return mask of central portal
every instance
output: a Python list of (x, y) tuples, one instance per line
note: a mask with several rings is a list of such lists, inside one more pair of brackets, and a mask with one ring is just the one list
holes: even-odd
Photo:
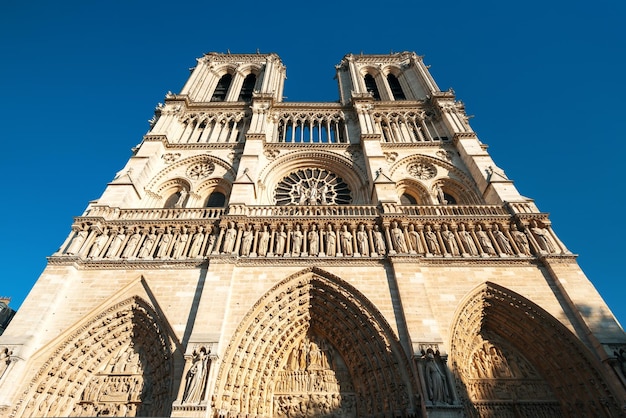
[(279, 371), (274, 391), (273, 408), (275, 417), (301, 418), (308, 417), (356, 417), (356, 397), (350, 375), (342, 358), (331, 344), (321, 336), (309, 331), (293, 348), (289, 355), (284, 370)]

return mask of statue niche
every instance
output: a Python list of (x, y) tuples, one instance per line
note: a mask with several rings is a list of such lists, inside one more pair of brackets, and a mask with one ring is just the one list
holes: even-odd
[(273, 404), (274, 417), (302, 418), (307, 417), (343, 417), (347, 418), (356, 417), (356, 397), (350, 375), (342, 358), (332, 345), (325, 338), (310, 332), (294, 344), (283, 369), (279, 372), (275, 385)]

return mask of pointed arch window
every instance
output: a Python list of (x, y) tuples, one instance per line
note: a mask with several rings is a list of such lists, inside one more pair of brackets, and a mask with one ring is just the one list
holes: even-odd
[(220, 102), (225, 100), (228, 90), (232, 81), (232, 75), (226, 72), (220, 79), (218, 83), (211, 99), (211, 102)]
[(399, 82), (398, 78), (394, 75), (390, 73), (387, 76), (387, 80), (392, 93), (394, 99), (397, 100), (406, 100), (406, 97)]
[(207, 200), (206, 207), (224, 207), (225, 205), (226, 197), (223, 193), (219, 192), (213, 192), (208, 198)]
[(239, 96), (238, 101), (250, 102), (252, 98), (254, 87), (256, 83), (256, 74), (248, 74), (245, 78)]
[(380, 95), (374, 78), (371, 74), (367, 74), (364, 76), (364, 80), (367, 91), (372, 94), (373, 98), (376, 100), (381, 100)]

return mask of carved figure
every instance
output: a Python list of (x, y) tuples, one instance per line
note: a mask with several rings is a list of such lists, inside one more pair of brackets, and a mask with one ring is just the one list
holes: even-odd
[(440, 185), (436, 185), (435, 188), (435, 192), (438, 200), (441, 205), (445, 205), (449, 203), (448, 202), (445, 198), (444, 192), (443, 191)]
[(415, 252), (423, 254), (424, 253), (424, 249), (423, 249), (419, 234), (415, 229), (415, 228), (414, 224), (409, 224), (408, 228), (409, 228), (408, 234), (410, 243), (412, 248)]
[(308, 244), (309, 254), (315, 256), (319, 254), (319, 237), (318, 232), (316, 229), (316, 225), (312, 223), (311, 228), (311, 229), (308, 234)]
[(99, 235), (92, 246), (88, 256), (89, 258), (93, 258), (97, 257), (108, 240), (109, 238), (106, 227), (102, 233), (103, 234)]
[(308, 193), (309, 205), (317, 205), (318, 203), (318, 194), (319, 192), (317, 188), (317, 182), (314, 182), (314, 183), (309, 189)]
[(188, 194), (187, 190), (183, 188), (179, 193), (179, 197), (174, 206), (176, 208), (180, 208), (184, 207), (185, 201), (188, 195)]
[(322, 205), (327, 205), (328, 203), (328, 196), (327, 198), (328, 190), (328, 185), (325, 183), (322, 188), (320, 192), (321, 202)]
[(1, 378), (7, 369), (11, 362), (11, 358), (12, 352), (6, 347), (4, 347), (0, 353), (0, 378)]
[(154, 227), (151, 227), (147, 236), (139, 252), (138, 257), (141, 258), (151, 258), (152, 250), (157, 238), (154, 232)]
[(459, 235), (464, 245), (465, 249), (467, 253), (473, 256), (478, 256), (478, 250), (472, 236), (470, 232), (465, 229), (465, 224), (459, 224)]
[(511, 255), (514, 253), (509, 240), (499, 228), (498, 224), (494, 224), (493, 229), (493, 233), (496, 240), (501, 250), (506, 254)]
[(186, 378), (185, 389), (183, 397), (183, 402), (188, 403), (195, 403), (202, 400), (203, 394), (204, 383), (207, 370), (207, 365), (208, 359), (206, 350), (203, 346), (198, 352), (194, 354), (193, 362), (191, 367), (187, 373)]
[(394, 248), (398, 253), (408, 253), (408, 251), (405, 240), (403, 232), (396, 221), (393, 221), (391, 225), (391, 235)]
[(482, 230), (480, 223), (476, 227), (476, 234), (480, 244), (484, 252), (490, 255), (496, 255), (496, 253), (492, 243), (486, 232)]
[(343, 225), (340, 238), (342, 251), (345, 256), (351, 256), (353, 252), (352, 241), (352, 237), (353, 239), (352, 233), (347, 229), (347, 225)]
[(223, 253), (229, 254), (233, 252), (237, 235), (237, 230), (236, 230), (233, 222), (229, 222), (228, 227), (225, 234), (224, 241), (223, 249)]
[(386, 246), (385, 243), (384, 238), (381, 231), (380, 232), (379, 227), (378, 225), (374, 225), (373, 235), (374, 237), (374, 242), (376, 253), (380, 255), (384, 255), (386, 250)]
[(161, 259), (168, 258), (169, 254), (169, 249), (173, 236), (171, 232), (171, 227), (168, 226), (165, 231), (161, 238), (157, 252), (156, 257)]
[(541, 249), (549, 253), (554, 253), (556, 250), (554, 245), (551, 240), (549, 235), (549, 231), (545, 228), (540, 228), (535, 220), (531, 220), (531, 230), (537, 239), (537, 241)]
[(292, 255), (295, 256), (299, 256), (301, 252), (303, 239), (303, 233), (301, 230), (300, 224), (296, 224), (295, 229), (292, 233)]
[(327, 229), (325, 233), (326, 247), (326, 255), (329, 256), (336, 256), (337, 242), (337, 238), (336, 234), (333, 230), (331, 224), (328, 224)]
[(525, 233), (518, 230), (516, 225), (512, 223), (511, 228), (511, 234), (520, 251), (525, 255), (531, 255), (529, 243)]
[(429, 352), (426, 357), (425, 372), (428, 389), (428, 396), (432, 403), (436, 405), (439, 404), (444, 404), (448, 403), (448, 393), (446, 385), (445, 375), (438, 365), (433, 353)]
[(86, 228), (81, 228), (81, 230), (77, 232), (72, 241), (65, 254), (72, 255), (77, 255), (80, 250), (84, 242), (88, 235), (88, 232)]
[(364, 256), (369, 256), (369, 248), (368, 235), (364, 224), (360, 224), (358, 230), (356, 234), (357, 243), (359, 250), (360, 254)]
[(243, 256), (249, 256), (250, 254), (252, 244), (254, 235), (254, 230), (253, 232), (252, 224), (248, 224), (245, 230), (242, 235), (241, 254)]
[(114, 258), (117, 254), (117, 253), (120, 248), (126, 237), (125, 231), (123, 227), (120, 227), (118, 231), (113, 238), (109, 247), (106, 254), (106, 258)]
[(280, 256), (284, 254), (285, 250), (287, 235), (285, 231), (285, 229), (284, 224), (280, 224), (279, 229), (277, 232), (276, 237), (276, 247), (275, 254)]
[(260, 235), (259, 242), (258, 251), (258, 255), (260, 256), (264, 256), (267, 254), (270, 236), (267, 225), (263, 225), (263, 229)]
[(184, 252), (189, 236), (187, 232), (187, 228), (183, 226), (181, 229), (181, 232), (176, 241), (174, 245), (173, 258), (179, 259), (184, 257)]
[(436, 233), (432, 230), (430, 225), (426, 225), (425, 230), (425, 239), (429, 250), (432, 254), (437, 255), (441, 255), (441, 250), (438, 242)]
[(443, 223), (441, 234), (443, 239), (447, 246), (449, 253), (454, 256), (459, 256), (460, 252), (456, 240), (455, 236), (453, 232), (449, 230), (447, 225)]
[(205, 235), (203, 231), (203, 227), (199, 226), (195, 235), (194, 236), (190, 246), (189, 255), (190, 258), (196, 258), (200, 256), (200, 252), (204, 241)]

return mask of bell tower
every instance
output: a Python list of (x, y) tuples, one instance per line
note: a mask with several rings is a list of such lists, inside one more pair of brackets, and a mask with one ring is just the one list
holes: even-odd
[(375, 55), (347, 54), (336, 66), (339, 94), (338, 102), (283, 102), (286, 68), (277, 54), (232, 54), (228, 52), (202, 55), (179, 93), (168, 93), (157, 107), (149, 128), (124, 167), (74, 221), (68, 234), (0, 340), (0, 412), (9, 417), (92, 416), (253, 417), (394, 417), (563, 416), (620, 417), (626, 404), (626, 335), (553, 227), (548, 215), (518, 191), (470, 126), (465, 108), (452, 91), (440, 91), (421, 56), (411, 52)]

